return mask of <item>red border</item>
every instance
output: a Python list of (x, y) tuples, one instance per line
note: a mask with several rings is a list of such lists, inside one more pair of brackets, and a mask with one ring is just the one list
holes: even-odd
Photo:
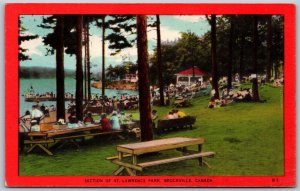
[[(6, 75), (5, 80), (5, 93), (6, 105), (5, 109), (6, 117), (6, 129), (5, 133), (6, 141), (6, 186), (29, 186), (40, 187), (45, 186), (68, 187), (84, 186), (89, 187), (143, 187), (147, 186), (158, 187), (261, 187), (286, 187), (295, 186), (296, 182), (296, 109), (295, 105), (296, 83), (296, 62), (295, 51), (296, 47), (295, 26), (295, 6), (290, 4), (8, 4), (5, 8), (5, 59), (6, 65), (5, 69)], [(284, 145), (285, 158), (284, 163), (284, 176), (209, 176), (205, 177), (195, 176), (180, 176), (180, 178), (189, 178), (195, 180), (199, 178), (203, 178), (211, 179), (211, 182), (172, 183), (151, 183), (149, 179), (158, 178), (169, 178), (166, 176), (160, 177), (144, 176), (135, 178), (146, 180), (146, 182), (127, 183), (121, 182), (128, 177), (100, 176), (95, 177), (77, 176), (36, 176), (32, 177), (18, 176), (18, 147), (17, 143), (18, 109), (17, 105), (12, 105), (12, 103), (17, 103), (19, 98), (18, 90), (18, 16), (21, 14), (100, 14), (145, 14), (150, 15), (157, 14), (168, 15), (183, 14), (187, 15), (212, 14), (283, 14), (285, 19), (284, 28), (285, 59), (284, 70), (285, 74), (284, 99)], [(102, 179), (103, 183), (85, 183), (86, 178)]]

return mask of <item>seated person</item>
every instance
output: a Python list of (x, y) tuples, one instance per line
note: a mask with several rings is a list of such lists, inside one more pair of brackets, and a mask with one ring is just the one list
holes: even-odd
[(76, 115), (75, 111), (74, 113), (73, 111), (69, 117), (68, 116), (69, 123), (77, 123), (78, 121)]
[(131, 120), (126, 116), (126, 115), (124, 111), (123, 110), (120, 114), (119, 119), (120, 119), (120, 123), (123, 124), (127, 123), (127, 122)]
[[(24, 122), (27, 127), (30, 127), (31, 116), (30, 111), (27, 110), (25, 113), (25, 114), (22, 118)], [(30, 126), (27, 126), (28, 125)]]
[(68, 118), (69, 121), (68, 126), (70, 128), (74, 128), (78, 127), (78, 123), (77, 125), (78, 121), (76, 115), (75, 111), (74, 113), (73, 111), (70, 116)]
[(120, 123), (118, 116), (117, 117), (117, 112), (114, 111), (112, 114), (111, 118), (110, 119), (110, 123), (113, 130), (120, 130), (120, 128), (121, 130)]
[(173, 112), (170, 111), (166, 118), (169, 119), (174, 119)]
[(218, 99), (215, 99), (215, 107), (219, 107), (223, 106), (223, 104), (222, 100)]
[(84, 124), (90, 124), (94, 123), (94, 118), (93, 120), (92, 115), (89, 111), (86, 115), (86, 117), (84, 119)]
[(177, 113), (178, 110), (173, 109), (172, 111), (174, 119), (178, 118), (179, 117)]
[(251, 102), (252, 100), (252, 98), (249, 91), (245, 94), (245, 95), (243, 99), (243, 101), (247, 102)]
[(50, 116), (49, 112), (49, 108), (46, 106), (45, 105), (44, 115), (48, 117)]
[(215, 99), (216, 98), (212, 97), (209, 102), (208, 107), (209, 108), (214, 108), (216, 105)]
[(182, 111), (176, 110), (176, 112), (179, 118), (185, 117), (187, 115)]
[(105, 113), (104, 112), (101, 116), (101, 118), (100, 123), (103, 131), (111, 131), (112, 129), (110, 122)]

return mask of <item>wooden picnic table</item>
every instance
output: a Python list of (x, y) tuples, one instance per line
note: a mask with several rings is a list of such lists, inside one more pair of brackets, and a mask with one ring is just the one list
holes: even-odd
[[(168, 163), (177, 162), (190, 159), (198, 159), (200, 166), (203, 162), (202, 157), (212, 156), (216, 153), (212, 152), (202, 152), (202, 145), (204, 142), (203, 138), (174, 137), (175, 138), (169, 138), (150, 141), (135, 143), (120, 145), (117, 146), (118, 156), (111, 157), (105, 158), (115, 164), (119, 165), (119, 168), (112, 174), (117, 175), (121, 175), (125, 171), (130, 175), (135, 176), (137, 171), (143, 171), (144, 168)], [(147, 162), (139, 163), (137, 157), (140, 155), (168, 150), (172, 150), (170, 149), (175, 149), (182, 152), (183, 156), (176, 157), (172, 158), (158, 160)], [(187, 150), (187, 146), (192, 146), (197, 144), (198, 148), (198, 151)], [(131, 157), (131, 162), (125, 162), (124, 159), (126, 157)]]
[(67, 125), (63, 125), (63, 127), (59, 129), (54, 129), (47, 131), (46, 132), (48, 137), (56, 137), (64, 135), (72, 134), (77, 133), (81, 133), (89, 131), (97, 130), (99, 131), (101, 130), (101, 126), (97, 124), (91, 124), (89, 125), (85, 125), (75, 128), (68, 128)]
[[(62, 127), (58, 129), (56, 129), (52, 128), (51, 130), (42, 132), (32, 132), (28, 133), (29, 140), (25, 140), (24, 143), (26, 144), (30, 144), (31, 146), (27, 151), (27, 153), (31, 152), (34, 148), (38, 146), (39, 147), (49, 155), (53, 155), (53, 154), (50, 150), (50, 149), (56, 147), (58, 144), (60, 148), (67, 143), (71, 143), (77, 147), (78, 150), (80, 146), (76, 143), (75, 139), (82, 138), (89, 136), (106, 135), (114, 135), (114, 134), (118, 135), (123, 132), (123, 130), (119, 130), (103, 132), (100, 125), (98, 124), (90, 124), (88, 125), (84, 125), (80, 127), (74, 128), (69, 128), (65, 125), (62, 125)], [(48, 145), (49, 143), (55, 143), (49, 149)]]

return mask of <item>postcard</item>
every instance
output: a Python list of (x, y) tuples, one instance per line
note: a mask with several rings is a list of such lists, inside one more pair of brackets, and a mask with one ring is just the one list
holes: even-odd
[(7, 4), (5, 8), (5, 106), (6, 170), (5, 177), (7, 187), (296, 187), (296, 118), (295, 96), (296, 92), (295, 23), (295, 6), (291, 4)]

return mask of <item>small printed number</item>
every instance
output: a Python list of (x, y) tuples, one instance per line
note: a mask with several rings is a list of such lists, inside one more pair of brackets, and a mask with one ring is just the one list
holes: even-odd
[(272, 182), (279, 182), (279, 179), (277, 178), (272, 178)]

